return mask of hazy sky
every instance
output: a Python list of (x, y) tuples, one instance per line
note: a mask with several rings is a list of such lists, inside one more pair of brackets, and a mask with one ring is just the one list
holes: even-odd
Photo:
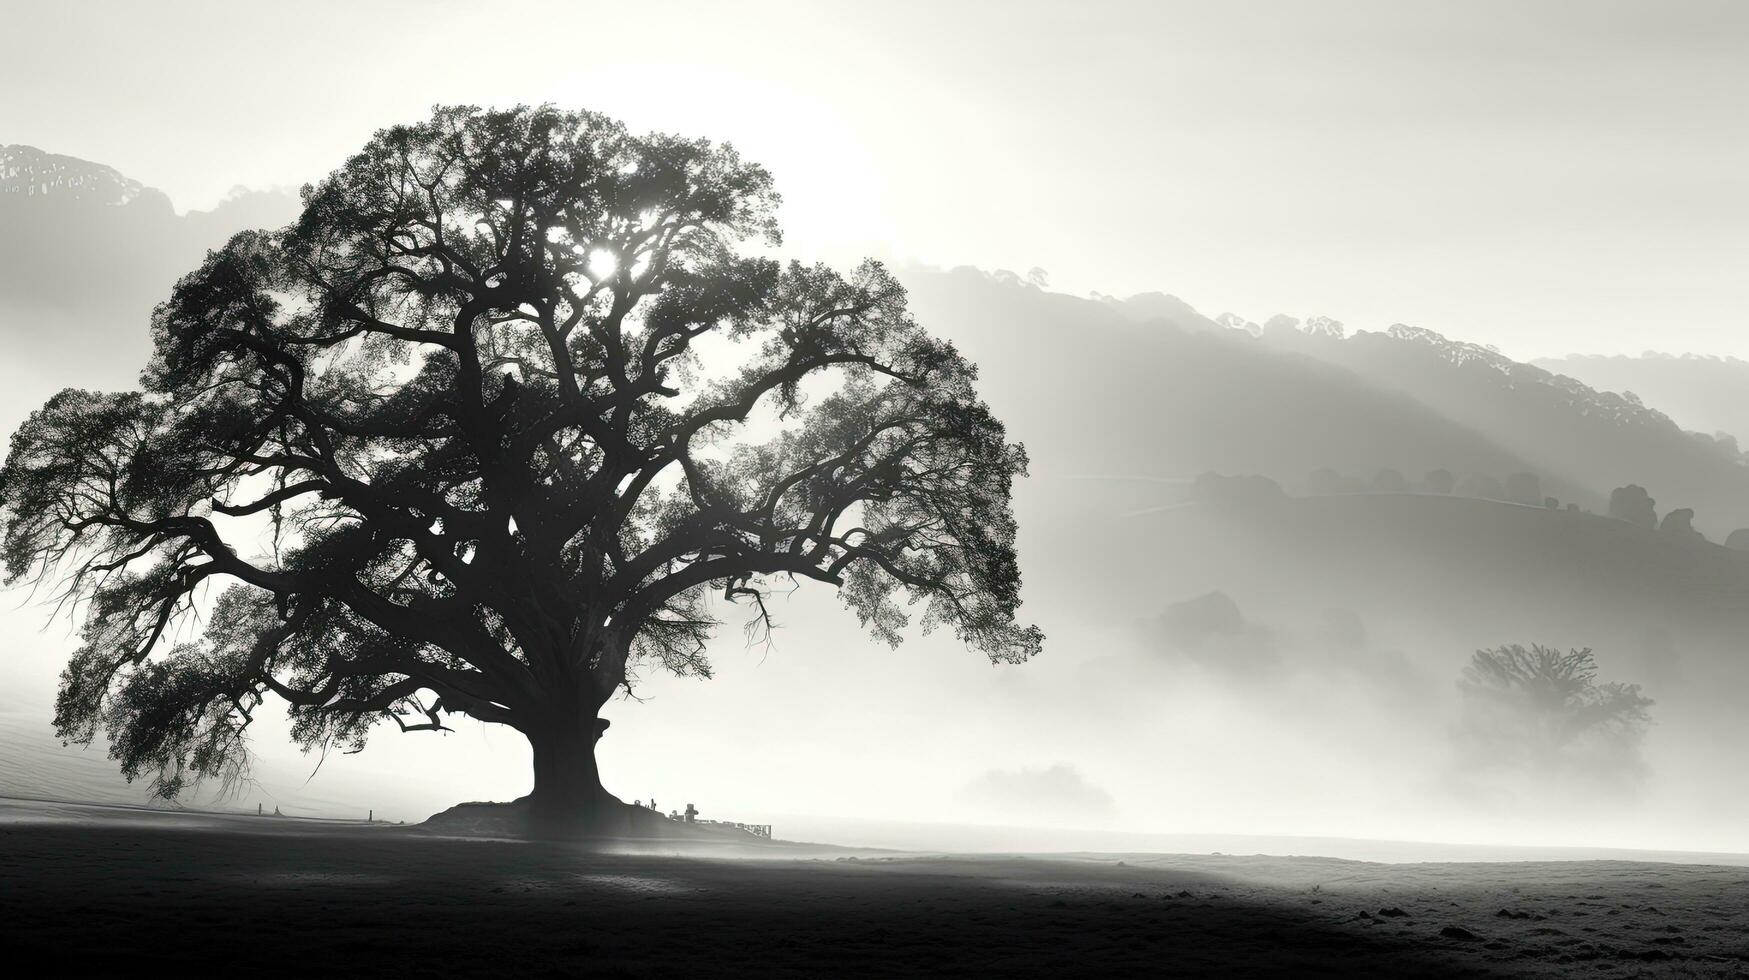
[(793, 249), (838, 259), (865, 251), (947, 265), (1046, 269), (1059, 290), (1172, 291), (1207, 312), (1330, 314), (1360, 329), (1410, 321), (1526, 357), (1574, 350), (1636, 353), (1646, 348), (1749, 354), (1743, 311), (1749, 280), (1749, 3), (1591, 2), (699, 3), (231, 3), (29, 4), (9, 12), (0, 44), (0, 142), (23, 142), (108, 163), (169, 193), (181, 208), (208, 206), (234, 185), (298, 184), (327, 172), (380, 125), (419, 117), (432, 102), (552, 101), (615, 113), (635, 125), (731, 139), (777, 172)]

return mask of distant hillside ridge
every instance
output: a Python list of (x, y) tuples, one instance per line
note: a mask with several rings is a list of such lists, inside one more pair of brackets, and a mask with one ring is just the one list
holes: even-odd
[[(1653, 401), (1642, 401), (1417, 328), (1350, 334), (1334, 319), (1276, 316), (1259, 325), (1227, 313), (1211, 319), (1175, 295), (1146, 293), (1123, 300), (1052, 294), (1018, 276), (912, 266), (901, 271), (920, 320), (959, 342), (982, 367), (983, 386), (1005, 420), (1034, 451), (1034, 473), (1057, 477), (1111, 474), (1184, 478), (1208, 471), (1264, 474), (1288, 486), (1301, 486), (1313, 472), (1330, 470), (1367, 479), (1390, 469), (1413, 483), (1435, 469), (1497, 481), (1532, 473), (1549, 495), (1600, 511), (1614, 488), (1632, 483), (1648, 488), (1661, 511), (1693, 507), (1696, 526), (1716, 540), (1749, 523), (1749, 466), (1733, 441), (1685, 431)], [(240, 190), (212, 211), (177, 214), (163, 194), (109, 167), (23, 145), (0, 148), (0, 320), (12, 359), (26, 366), (64, 357), (74, 336), (91, 384), (107, 386), (132, 375), (146, 354), (149, 311), (205, 253), (241, 229), (282, 226), (299, 212), (296, 194)]]
[(1598, 649), (1613, 658), (1643, 661), (1635, 669), (1642, 675), (1671, 672), (1683, 665), (1668, 661), (1672, 650), (1688, 651), (1688, 668), (1720, 681), (1749, 682), (1749, 658), (1741, 657), (1741, 637), (1749, 627), (1749, 553), (1608, 517), (1452, 496), (1425, 494), (1368, 494), (1291, 498), (1233, 506), (1193, 506), (1135, 518), (1129, 533), (1142, 547), (1193, 557), (1167, 569), (1153, 587), (1170, 601), (1226, 589), (1243, 608), (1351, 609), (1368, 622), (1406, 622), (1433, 649), (1449, 650), (1521, 638)]
[(1685, 428), (1706, 433), (1727, 433), (1739, 442), (1749, 438), (1749, 362), (1739, 358), (1688, 353), (1679, 355), (1649, 352), (1635, 357), (1574, 354), (1558, 358), (1545, 358), (1532, 361), (1536, 366), (1573, 377), (1593, 387), (1623, 393), (1632, 392), (1648, 404), (1657, 406)]
[(1140, 473), (1186, 479), (1206, 471), (1267, 476), (1290, 488), (1302, 488), (1313, 471), (1330, 470), (1366, 479), (1389, 468), (1414, 484), (1438, 468), (1461, 482), (1473, 475), (1503, 483), (1516, 472), (1537, 476), (1545, 493), (1601, 514), (1613, 489), (1634, 484), (1648, 488), (1661, 515), (1681, 507), (1695, 510), (1695, 526), (1717, 542), (1749, 522), (1749, 464), (1733, 440), (1685, 430), (1655, 403), (1588, 384), (1428, 330), (1399, 324), (1383, 332), (1350, 332), (1335, 319), (1277, 316), (1260, 325), (1227, 313), (1210, 319), (1165, 293), (1124, 300), (1054, 294), (1011, 275), (911, 267), (901, 270), (920, 320), (958, 342), (982, 367), (982, 384), (1018, 436), (1036, 449), (1034, 473)]
[(120, 206), (133, 202), (145, 189), (139, 182), (125, 177), (113, 168), (63, 155), (48, 153), (31, 145), (0, 145), (0, 195), (14, 195), (26, 197), (52, 197), (91, 202), (108, 206)]
[[(167, 195), (106, 166), (17, 144), (0, 146), (0, 316), (52, 312), (105, 322), (93, 325), (110, 330), (115, 313), (146, 314), (208, 250), (224, 243), (232, 234), (249, 228), (282, 226), (295, 218), (300, 206), (296, 193), (284, 190), (258, 191), (238, 188), (214, 209), (177, 214)], [(143, 336), (144, 322), (129, 325)]]
[(1733, 439), (1685, 430), (1660, 408), (1631, 393), (1599, 390), (1577, 379), (1507, 358), (1490, 348), (1448, 339), (1434, 331), (1397, 324), (1384, 333), (1362, 332), (1347, 336), (1266, 330), (1261, 342), (1283, 349), (1294, 350), (1347, 367), (1380, 386), (1400, 391), (1446, 416), (1485, 435), (1507, 449), (1603, 493), (1631, 483), (1646, 487), (1657, 501), (1659, 514), (1677, 508), (1693, 508), (1696, 526), (1718, 541), (1737, 528), (1749, 525), (1749, 463)]
[[(1138, 320), (1112, 303), (1052, 293), (973, 269), (943, 270), (909, 267), (899, 270), (919, 321), (957, 343), (980, 367), (980, 390), (1032, 455), (1034, 482), (1117, 474), (1190, 479), (1204, 472), (1263, 475), (1295, 488), (1321, 468), (1369, 476), (1386, 467), (1418, 480), (1431, 470), (1488, 474), (1502, 480), (1514, 472), (1536, 471), (1548, 493), (1601, 510), (1610, 488), (1594, 489), (1443, 414), (1402, 391), (1389, 390), (1345, 367), (1259, 342), (1256, 337), (1199, 318)], [(1155, 311), (1175, 304), (1153, 302)]]

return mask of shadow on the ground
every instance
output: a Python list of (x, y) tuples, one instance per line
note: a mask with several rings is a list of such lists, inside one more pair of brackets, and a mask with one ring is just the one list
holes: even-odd
[(0, 933), (13, 961), (50, 963), (57, 975), (104, 973), (151, 975), (218, 968), (250, 977), (431, 972), (446, 976), (799, 976), (1328, 975), (1463, 976), (1481, 973), (1454, 962), (1449, 942), (1372, 934), (1341, 921), (1344, 912), (1245, 900), (1214, 875), (1034, 858), (915, 858), (864, 853), (812, 859), (735, 860), (620, 853), (549, 844), (449, 840), (370, 830), (257, 833), (153, 825), (0, 824)]

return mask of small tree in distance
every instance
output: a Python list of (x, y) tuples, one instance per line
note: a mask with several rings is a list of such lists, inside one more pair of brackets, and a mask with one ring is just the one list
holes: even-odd
[(1513, 502), (1537, 507), (1543, 503), (1544, 497), (1540, 484), (1540, 480), (1535, 474), (1524, 472), (1510, 474), (1506, 482), (1505, 491), (1507, 499)]
[(1408, 481), (1399, 471), (1389, 468), (1380, 468), (1374, 477), (1372, 486), (1375, 492), (1390, 493), (1407, 493), (1410, 489)]
[(1477, 651), (1463, 671), (1459, 684), (1465, 703), (1463, 732), (1480, 760), (1491, 765), (1524, 766), (1536, 772), (1568, 768), (1610, 771), (1632, 770), (1636, 763), (1637, 743), (1649, 723), (1648, 709), (1654, 701), (1641, 695), (1638, 685), (1596, 682), (1597, 665), (1589, 648), (1564, 652), (1535, 643), (1529, 648), (1515, 644)]
[(1700, 532), (1693, 527), (1694, 512), (1692, 508), (1677, 508), (1668, 512), (1659, 524), (1659, 531), (1680, 537), (1692, 539), (1704, 539)]
[(1643, 487), (1632, 484), (1612, 490), (1607, 511), (1608, 516), (1649, 528), (1655, 528), (1658, 523), (1654, 501)]
[(1506, 499), (1506, 493), (1500, 481), (1491, 475), (1482, 473), (1473, 473), (1463, 481), (1458, 491), (1462, 495), (1481, 499), (1496, 500)]
[[(646, 668), (707, 677), (706, 643), (717, 624), (709, 594), (744, 604), (764, 626), (767, 592), (795, 579), (833, 586), (876, 637), (896, 644), (916, 602), (926, 631), (942, 624), (996, 661), (1022, 662), (1040, 650), (1041, 633), (1015, 621), (1020, 581), (1008, 495), (1027, 458), (973, 391), (974, 366), (911, 319), (901, 285), (872, 261), (850, 274), (740, 254), (737, 242), (778, 238), (770, 176), (726, 147), (661, 135), (637, 136), (599, 114), (443, 107), (427, 122), (384, 130), (326, 180), (305, 190), (302, 218), (279, 233), (241, 233), (180, 282), (152, 319), (154, 352), (139, 392), (62, 391), (18, 430), (0, 479), (6, 577), (56, 579), (84, 612), (83, 642), (64, 672), (55, 721), (62, 738), (86, 743), (104, 729), (127, 777), (146, 774), (167, 798), (197, 778), (238, 774), (246, 760), (243, 733), (268, 695), (288, 702), (299, 742), (360, 749), (374, 725), (437, 731), (456, 713), (521, 731), (534, 750), (530, 809), (540, 826), (623, 829), (630, 812), (601, 787), (594, 755), (601, 706)], [(205, 634), (172, 642), (200, 610)], [(196, 605), (210, 584), (224, 585), (210, 611)]]

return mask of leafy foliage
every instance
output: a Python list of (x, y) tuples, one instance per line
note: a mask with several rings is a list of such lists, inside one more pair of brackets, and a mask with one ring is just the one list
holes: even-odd
[(124, 205), (141, 194), (143, 188), (140, 183), (125, 177), (112, 168), (61, 155), (47, 153), (30, 145), (0, 145), (0, 196), (47, 196), (52, 194), (86, 200), (109, 206)]
[[(241, 233), (182, 280), (153, 316), (154, 353), (136, 393), (61, 392), (19, 429), (0, 479), (7, 580), (49, 579), (84, 610), (83, 645), (66, 668), (56, 719), (63, 738), (84, 741), (107, 729), (126, 774), (153, 773), (158, 791), (172, 796), (194, 778), (238, 773), (250, 714), (272, 693), (291, 703), (299, 741), (359, 748), (376, 722), (430, 730), (456, 711), (532, 733), (594, 712), (644, 666), (707, 676), (712, 592), (763, 613), (765, 594), (783, 579), (830, 583), (878, 638), (897, 643), (917, 603), (925, 631), (944, 624), (996, 661), (1022, 661), (1038, 651), (1042, 634), (1015, 622), (1020, 582), (1008, 495), (1027, 458), (974, 393), (975, 368), (910, 318), (903, 288), (876, 262), (848, 274), (742, 254), (743, 242), (779, 240), (770, 175), (727, 147), (662, 135), (636, 136), (606, 117), (541, 108), (489, 111), (460, 106), (379, 134), (326, 180), (305, 189), (302, 218), (282, 231)], [(198, 637), (174, 644), (209, 579), (226, 584)]]
[(1654, 701), (1641, 695), (1638, 685), (1596, 681), (1596, 665), (1590, 648), (1564, 652), (1534, 643), (1529, 649), (1517, 644), (1477, 651), (1459, 681), (1466, 708), (1464, 731), (1481, 758), (1490, 763), (1542, 770), (1581, 768), (1605, 771), (1633, 769), (1637, 744), (1649, 723), (1648, 710)]
[[(1395, 324), (1387, 332), (1389, 338), (1428, 349), (1445, 362), (1491, 379), (1500, 389), (1534, 393), (1537, 402), (1580, 416), (1596, 419), (1617, 427), (1665, 435), (1685, 435), (1677, 424), (1665, 414), (1646, 405), (1635, 393), (1598, 390), (1573, 378), (1509, 358), (1491, 346), (1451, 340), (1431, 329)], [(1696, 433), (1687, 433), (1697, 443), (1736, 462), (1742, 457), (1734, 445)]]

